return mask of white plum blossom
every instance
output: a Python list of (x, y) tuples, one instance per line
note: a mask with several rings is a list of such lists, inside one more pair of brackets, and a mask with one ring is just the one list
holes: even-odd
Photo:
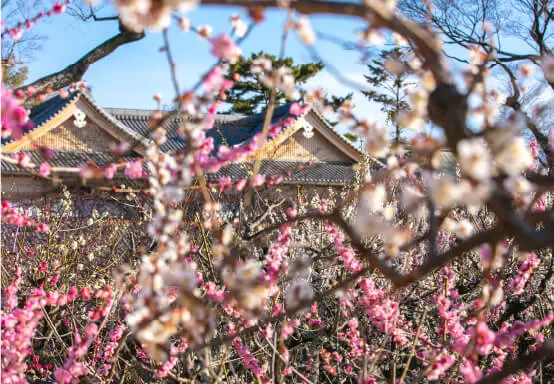
[(441, 229), (447, 232), (453, 233), (454, 234), (461, 239), (467, 238), (474, 232), (474, 228), (471, 222), (466, 219), (462, 219), (458, 221), (448, 217), (443, 220), (441, 225)]
[(510, 177), (505, 180), (504, 183), (505, 188), (513, 194), (522, 195), (528, 194), (534, 190), (534, 186), (524, 177), (520, 175), (515, 175), (517, 176)]
[(370, 213), (370, 210), (366, 199), (361, 199), (360, 205), (357, 209), (353, 225), (353, 228), (357, 235), (361, 237), (382, 235), (385, 237), (394, 231), (392, 225), (382, 217), (378, 215)]
[(447, 232), (454, 233), (455, 229), (456, 230), (458, 223), (453, 219), (449, 217), (446, 217), (443, 221), (441, 225), (441, 229)]
[(397, 211), (396, 205), (393, 203), (389, 203), (385, 205), (382, 210), (382, 214), (385, 219), (390, 221), (391, 220), (393, 219)]
[(396, 120), (400, 127), (408, 129), (417, 132), (421, 131), (425, 125), (425, 121), (420, 114), (414, 111), (406, 111), (404, 110), (399, 113)]
[(250, 67), (252, 73), (257, 74), (268, 72), (272, 70), (272, 61), (267, 58), (263, 57), (259, 57), (253, 61)]
[(361, 197), (362, 202), (361, 207), (368, 210), (372, 213), (378, 213), (382, 211), (387, 197), (387, 193), (384, 184), (377, 184), (373, 189), (365, 191)]
[(459, 141), (457, 148), (458, 150), (458, 159), (463, 172), (475, 180), (482, 181), (489, 178), (491, 173), (491, 162), (490, 155), (487, 148), (486, 149), (481, 140), (476, 138), (474, 139), (468, 139)]
[(386, 71), (390, 73), (397, 76), (401, 75), (406, 71), (406, 67), (405, 66), (400, 60), (393, 58), (387, 58), (383, 64)]
[(453, 232), (460, 238), (462, 239), (467, 238), (474, 232), (474, 228), (472, 224), (469, 220), (465, 219), (463, 219), (458, 222), (456, 227)]
[(532, 165), (534, 160), (526, 142), (522, 137), (514, 137), (495, 157), (496, 164), (502, 171), (511, 176), (517, 175)]
[(373, 9), (386, 15), (392, 14), (395, 10), (397, 5), (397, 1), (395, 0), (364, 0), (365, 4)]
[(459, 184), (455, 181), (447, 177), (443, 177), (438, 179), (434, 179), (430, 181), (430, 188), (431, 198), (438, 209), (451, 207), (457, 204), (460, 200), (462, 196), (462, 191)]
[(459, 182), (460, 201), (466, 204), (467, 208), (474, 208), (476, 209), (483, 204), (484, 201), (490, 197), (491, 189), (491, 185), (490, 181), (482, 182), (474, 186), (470, 181), (464, 179)]
[(186, 32), (190, 31), (191, 25), (191, 21), (189, 18), (185, 17), (181, 17), (180, 19), (179, 17), (179, 25), (180, 29), (184, 32)]
[(153, 30), (161, 30), (168, 27), (171, 22), (171, 16), (173, 12), (182, 12), (187, 11), (195, 7), (199, 1), (196, 0), (116, 0), (115, 2), (119, 13), (121, 22), (128, 28), (138, 32), (142, 31), (146, 28)]
[(239, 15), (236, 15), (231, 17), (231, 25), (233, 26), (235, 35), (239, 37), (243, 37), (245, 36), (247, 31), (248, 31), (248, 27), (246, 23), (243, 21)]
[(410, 239), (410, 235), (409, 231), (401, 230), (389, 230), (385, 236), (383, 236), (384, 247), (385, 253), (391, 256), (395, 256), (399, 254), (401, 247)]
[(316, 37), (315, 33), (311, 27), (308, 17), (303, 16), (298, 19), (296, 26), (296, 30), (300, 39), (303, 43), (307, 45), (311, 45), (315, 43)]
[(197, 29), (199, 36), (203, 39), (207, 39), (211, 37), (213, 32), (213, 27), (210, 25), (201, 25), (197, 27)]
[[(267, 88), (276, 88), (280, 90), (290, 99), (296, 99), (299, 97), (299, 93), (296, 87), (295, 79), (290, 68), (286, 66), (281, 66), (271, 71), (271, 61), (268, 65), (267, 59), (263, 60), (255, 60), (252, 65), (253, 73), (261, 73), (260, 80)], [(270, 71), (264, 74), (263, 71)], [(269, 70), (265, 69), (269, 67)]]
[(368, 153), (373, 156), (378, 157), (382, 157), (386, 156), (389, 152), (390, 148), (390, 142), (388, 129), (384, 125), (380, 125), (376, 123), (369, 123), (367, 127), (360, 131), (364, 136), (366, 140), (366, 144), (365, 148)]
[(158, 361), (162, 361), (167, 359), (167, 354), (164, 349), (163, 346), (176, 331), (177, 329), (174, 323), (167, 321), (163, 322), (160, 320), (155, 320), (150, 322), (147, 326), (141, 329), (137, 333), (137, 337), (141, 342), (152, 359)]
[(393, 32), (392, 35), (392, 39), (395, 45), (400, 46), (406, 46), (409, 44), (407, 40), (400, 34), (396, 32)]

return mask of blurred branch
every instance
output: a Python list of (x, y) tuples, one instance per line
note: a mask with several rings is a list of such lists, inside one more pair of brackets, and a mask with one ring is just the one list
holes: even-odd
[(477, 382), (477, 384), (494, 384), (501, 383), (504, 379), (517, 372), (528, 368), (537, 362), (542, 361), (546, 364), (554, 361), (554, 341), (550, 339), (545, 341), (541, 347), (529, 354), (520, 356), (515, 359), (509, 360), (505, 362), (502, 369), (498, 372), (484, 378)]

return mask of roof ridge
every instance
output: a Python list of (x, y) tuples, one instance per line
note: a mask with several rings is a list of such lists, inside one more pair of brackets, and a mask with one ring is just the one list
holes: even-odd
[(93, 107), (104, 117), (111, 123), (131, 137), (139, 141), (141, 144), (146, 145), (150, 142), (143, 136), (130, 129), (124, 124), (114, 117), (113, 115), (97, 104), (93, 97), (87, 92), (82, 91), (82, 94)]
[[(160, 111), (157, 109), (151, 109), (129, 108), (121, 108), (103, 107), (104, 110), (115, 116), (136, 117), (148, 117), (154, 112)], [(216, 113), (216, 119), (223, 121), (227, 121), (250, 120), (250, 119), (255, 120), (259, 116), (253, 115), (236, 115), (220, 113)], [(168, 110), (160, 110), (163, 112), (171, 112)], [(253, 119), (251, 118), (256, 117)]]
[(113, 114), (150, 114), (154, 112), (158, 111), (158, 109), (153, 109), (131, 108), (109, 107), (103, 107), (104, 110)]

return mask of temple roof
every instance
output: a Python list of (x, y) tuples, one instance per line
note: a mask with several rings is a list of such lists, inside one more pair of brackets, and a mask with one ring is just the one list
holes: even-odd
[[(353, 181), (355, 172), (352, 166), (364, 155), (329, 125), (315, 110), (309, 109), (301, 117), (290, 113), (291, 102), (273, 109), (272, 123), (280, 123), (282, 127), (280, 135), (288, 135), (299, 128), (288, 129), (300, 118), (309, 113), (322, 131), (352, 162), (326, 161), (310, 163), (304, 162), (266, 159), (262, 161), (261, 173), (268, 176), (283, 176), (283, 184), (337, 185), (346, 185)], [(123, 137), (136, 140), (145, 146), (151, 141), (150, 136), (149, 120), (154, 110), (111, 108), (101, 108), (87, 91), (77, 91), (64, 98), (57, 95), (32, 108), (29, 116), (35, 127), (25, 135), (38, 130), (50, 130), (49, 126), (59, 124), (62, 113), (81, 99), (88, 103), (94, 111), (104, 117), (109, 123), (107, 129), (115, 130), (123, 133)], [(265, 111), (250, 116), (221, 114), (216, 114), (213, 128), (206, 131), (206, 135), (214, 140), (214, 154), (222, 144), (230, 147), (249, 143), (255, 135), (262, 132), (265, 116)], [(53, 168), (77, 168), (82, 164), (91, 161), (100, 166), (109, 164), (114, 161), (110, 154), (101, 152), (67, 151), (55, 151), (55, 156), (48, 161)], [(207, 175), (208, 182), (216, 182), (224, 175), (235, 181), (250, 177), (253, 163), (249, 162), (228, 164), (217, 173)], [(160, 148), (166, 152), (174, 152), (183, 148), (184, 141), (177, 131), (180, 125), (180, 118), (176, 116), (167, 121), (164, 127), (167, 132), (167, 141)], [(19, 174), (26, 173), (17, 165), (2, 161), (2, 172), (9, 174)], [(39, 150), (26, 150), (34, 164), (40, 164), (45, 160)], [(7, 140), (1, 144), (8, 144), (17, 148), (17, 143)], [(39, 131), (32, 134), (43, 134)]]

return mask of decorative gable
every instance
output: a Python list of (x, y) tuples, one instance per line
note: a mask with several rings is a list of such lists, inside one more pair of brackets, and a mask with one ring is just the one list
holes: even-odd
[(56, 151), (73, 151), (109, 153), (119, 144), (133, 139), (132, 135), (122, 129), (121, 125), (97, 106), (91, 98), (85, 94), (78, 94), (65, 101), (60, 110), (55, 107), (61, 103), (58, 96), (45, 102), (44, 104), (51, 104), (52, 108), (43, 107), (36, 116), (31, 115), (31, 119), (36, 122), (36, 128), (25, 135), (22, 139), (5, 144), (2, 149), (4, 152), (27, 151), (36, 149), (44, 146)]
[(80, 109), (76, 109), (77, 119), (75, 115), (70, 116), (56, 127), (52, 128), (42, 135), (32, 140), (24, 142), (17, 150), (32, 150), (39, 146), (44, 146), (56, 151), (73, 151), (96, 152), (102, 152), (109, 153), (113, 147), (117, 145), (119, 141), (109, 134), (94, 121), (88, 117), (86, 113)]
[(311, 132), (311, 136), (306, 138), (304, 127), (297, 131), (274, 150), (267, 152), (267, 158), (278, 160), (294, 161), (331, 162), (338, 162), (353, 163), (352, 159), (341, 151), (337, 149), (334, 145), (319, 132)]
[(258, 151), (252, 158), (256, 158), (286, 161), (307, 162), (337, 162), (349, 164), (353, 164), (361, 160), (362, 154), (339, 134), (332, 129), (323, 118), (313, 110), (309, 110), (307, 113), (300, 117), (290, 126), (285, 129), (276, 138), (272, 140)]

